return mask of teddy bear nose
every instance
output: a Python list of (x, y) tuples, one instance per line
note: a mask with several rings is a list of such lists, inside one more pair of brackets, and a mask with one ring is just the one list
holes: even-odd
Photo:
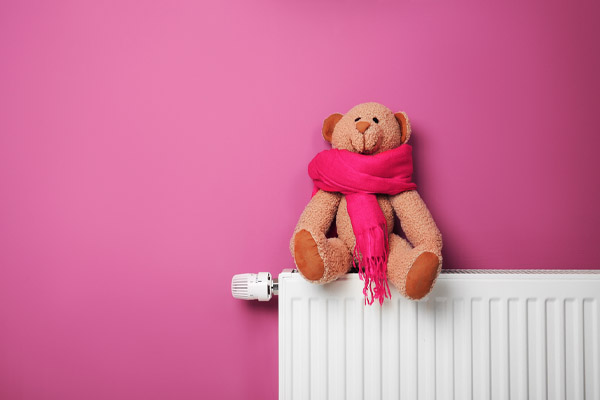
[(370, 127), (370, 123), (363, 121), (356, 123), (356, 127), (359, 132), (364, 134), (365, 131)]

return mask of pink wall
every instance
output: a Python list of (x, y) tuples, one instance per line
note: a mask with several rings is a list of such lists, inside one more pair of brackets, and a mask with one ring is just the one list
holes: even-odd
[(294, 225), (311, 192), (305, 166), (315, 153), (326, 147), (320, 136), (320, 123), (329, 113), (348, 110), (353, 104), (374, 100), (407, 112), (413, 123), (417, 182), (445, 236), (447, 268), (597, 268), (600, 212), (598, 109), (600, 58), (597, 2), (514, 5), (497, 1), (443, 1), (401, 2), (235, 0), (200, 2), (3, 2), (0, 8), (0, 399), (120, 399), (275, 398), (277, 390), (277, 305), (235, 302), (228, 293), (232, 274), (264, 270), (276, 273), (293, 265), (286, 246)]

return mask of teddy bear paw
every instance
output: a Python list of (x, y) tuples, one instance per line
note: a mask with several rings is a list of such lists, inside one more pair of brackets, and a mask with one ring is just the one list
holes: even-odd
[(434, 254), (430, 252), (424, 252), (418, 256), (409, 271), (406, 280), (406, 293), (409, 298), (417, 300), (422, 298), (430, 292), (434, 281), (438, 274), (439, 258)]
[(305, 230), (300, 230), (296, 235), (294, 239), (294, 257), (298, 268), (305, 278), (312, 281), (318, 281), (323, 277), (325, 269), (324, 267), (324, 263), (318, 251), (317, 244), (310, 233)]

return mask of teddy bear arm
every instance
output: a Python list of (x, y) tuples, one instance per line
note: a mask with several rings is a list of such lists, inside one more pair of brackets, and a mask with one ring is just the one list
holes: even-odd
[(415, 189), (411, 191), (407, 191), (391, 197), (391, 203), (400, 221), (402, 229), (410, 243), (415, 247), (425, 247), (437, 254), (441, 253), (442, 243), (442, 236), (432, 216), (425, 203)]
[[(311, 199), (305, 208), (300, 217), (290, 241), (290, 249), (292, 256), (296, 259), (299, 254), (297, 250), (303, 253), (313, 254), (311, 264), (319, 263), (319, 256), (318, 247), (322, 247), (326, 240), (326, 234), (330, 227), (337, 212), (342, 197), (340, 193), (327, 192), (319, 190)], [(302, 247), (297, 249), (298, 245)]]
[(390, 241), (391, 252), (388, 264), (388, 274), (390, 279), (403, 295), (411, 299), (421, 299), (431, 291), (440, 272), (442, 263), (442, 236), (424, 202), (416, 191), (407, 191), (392, 197), (391, 203), (399, 219), (403, 230), (410, 244), (399, 239), (393, 248), (394, 241)]
[(325, 234), (329, 229), (337, 212), (342, 197), (340, 193), (327, 192), (319, 190), (311, 199), (301, 215), (295, 230), (297, 232), (303, 229), (315, 234), (320, 233)]
[(326, 238), (326, 234), (330, 227), (337, 212), (341, 199), (341, 194), (319, 191), (314, 195), (302, 214), (290, 242), (290, 250), (299, 271), (308, 280), (317, 283), (325, 283), (335, 279), (342, 274), (346, 272), (351, 262), (351, 254), (339, 238)]

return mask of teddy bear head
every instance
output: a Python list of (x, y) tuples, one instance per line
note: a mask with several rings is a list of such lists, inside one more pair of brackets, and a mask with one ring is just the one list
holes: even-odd
[(356, 105), (344, 115), (340, 114), (333, 114), (324, 121), (322, 132), (324, 138), (336, 149), (344, 149), (356, 153), (368, 155), (380, 153), (395, 148), (408, 141), (411, 132), (408, 118), (404, 112), (394, 113), (386, 107), (378, 103), (371, 102)]

